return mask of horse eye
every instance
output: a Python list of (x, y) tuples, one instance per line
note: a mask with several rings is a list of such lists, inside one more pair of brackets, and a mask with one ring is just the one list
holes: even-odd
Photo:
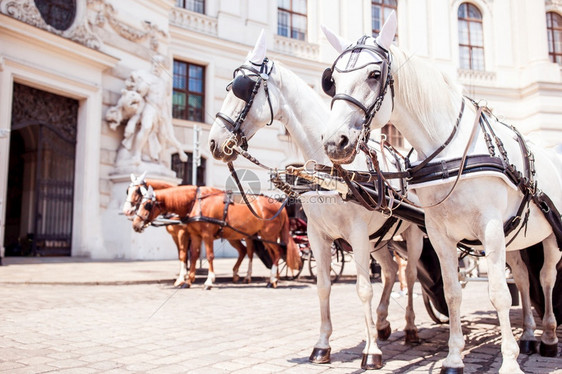
[(377, 70), (375, 70), (371, 72), (370, 73), (368, 77), (370, 79), (376, 79), (380, 78), (381, 74), (381, 72)]
[(145, 204), (145, 209), (150, 211), (152, 209), (153, 205), (151, 202), (149, 202)]

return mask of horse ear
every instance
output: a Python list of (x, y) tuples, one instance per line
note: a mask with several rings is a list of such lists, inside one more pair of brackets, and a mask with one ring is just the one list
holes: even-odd
[(155, 194), (154, 190), (152, 186), (149, 186), (147, 192), (149, 196), (150, 197), (156, 196), (155, 195)]
[(321, 25), (322, 30), (324, 33), (327, 39), (330, 43), (336, 50), (338, 53), (342, 53), (346, 48), (352, 44), (352, 43), (336, 34), (332, 31), (326, 26), (325, 25)]
[(397, 20), (395, 11), (392, 11), (388, 18), (385, 22), (376, 40), (379, 45), (387, 50), (389, 50), (396, 33), (397, 29)]
[(132, 172), (130, 176), (131, 178), (131, 182), (134, 183), (135, 183), (137, 179), (136, 178), (134, 174)]
[[(142, 193), (143, 197), (147, 195), (148, 191), (142, 184), (140, 187), (141, 195)], [(151, 187), (150, 185), (149, 188)]]
[(144, 171), (143, 174), (142, 173), (140, 177), (139, 175), (139, 184), (143, 183), (145, 180), (145, 176), (146, 178), (147, 171)]
[(255, 64), (261, 65), (266, 56), (266, 52), (267, 50), (265, 34), (264, 29), (262, 29), (260, 34), (257, 40), (253, 50), (249, 53), (248, 58), (249, 61)]

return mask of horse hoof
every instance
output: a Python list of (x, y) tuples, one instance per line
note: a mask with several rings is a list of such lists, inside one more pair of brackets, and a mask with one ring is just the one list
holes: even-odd
[(541, 342), (539, 351), (541, 356), (546, 357), (556, 357), (558, 352), (558, 345), (557, 343), (553, 344), (546, 344)]
[(417, 345), (421, 343), (417, 330), (405, 330), (405, 344), (410, 345)]
[(327, 364), (331, 362), (330, 358), (331, 348), (314, 348), (309, 358), (309, 362), (316, 364)]
[(265, 287), (268, 288), (277, 288), (277, 282), (268, 282), (267, 286)]
[(382, 329), (378, 330), (377, 331), (378, 340), (385, 341), (390, 337), (391, 333), (391, 329), (390, 324), (388, 326)]
[(238, 277), (240, 276), (234, 276), (233, 279), (233, 283), (238, 283), (240, 278)]
[(383, 366), (382, 363), (382, 355), (380, 354), (363, 354), (362, 358), (361, 367), (364, 370), (375, 370), (379, 369)]
[(442, 367), (440, 371), (440, 374), (463, 374), (463, 369), (462, 367), (458, 368), (452, 368)]
[(206, 290), (211, 290), (212, 288), (212, 286), (210, 285), (204, 285), (203, 289)]
[(182, 289), (190, 288), (192, 286), (189, 284), (184, 282), (178, 287)]
[(246, 284), (250, 284), (251, 282), (251, 278), (245, 278), (244, 281)]
[(538, 343), (537, 341), (529, 340), (521, 340), (519, 343), (520, 353), (529, 355), (537, 352), (538, 351), (537, 347)]

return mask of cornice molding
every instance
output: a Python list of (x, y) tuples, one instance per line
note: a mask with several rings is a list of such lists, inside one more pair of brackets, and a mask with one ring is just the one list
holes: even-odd
[(160, 45), (160, 40), (169, 38), (168, 33), (157, 26), (147, 21), (142, 22), (141, 27), (134, 27), (127, 25), (120, 20), (114, 7), (106, 0), (89, 0), (76, 2), (78, 9), (76, 18), (71, 27), (64, 31), (58, 30), (47, 24), (43, 19), (33, 0), (0, 0), (0, 13), (67, 39), (77, 42), (89, 48), (98, 50), (102, 48), (103, 43), (101, 38), (95, 33), (95, 27), (103, 28), (107, 25), (116, 33), (126, 39), (136, 43), (147, 41), (150, 49), (157, 52)]

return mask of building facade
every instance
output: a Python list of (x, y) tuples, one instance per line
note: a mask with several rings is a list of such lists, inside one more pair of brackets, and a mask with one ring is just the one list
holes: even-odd
[[(0, 0), (0, 244), (7, 255), (34, 252), (44, 255), (67, 255), (100, 258), (164, 259), (176, 257), (175, 245), (163, 229), (148, 229), (142, 234), (133, 233), (130, 222), (118, 214), (132, 173), (141, 174), (151, 163), (122, 166), (117, 162), (126, 136), (123, 126), (112, 129), (107, 120), (107, 111), (118, 103), (133, 72), (149, 70), (156, 56), (164, 56), (161, 65), (170, 82), (170, 109), (174, 134), (189, 155), (200, 153), (202, 161), (197, 171), (197, 183), (224, 188), (229, 175), (226, 166), (212, 158), (206, 144), (209, 129), (223, 100), (234, 69), (241, 65), (263, 28), (266, 34), (269, 58), (281, 61), (321, 94), (320, 74), (337, 56), (321, 32), (322, 23), (351, 41), (364, 34), (376, 34), (390, 11), (397, 11), (399, 46), (434, 63), (459, 80), (468, 95), (477, 100), (485, 99), (495, 112), (545, 148), (562, 144), (562, 4), (561, 0), (239, 0), (70, 0), (66, 1), (30, 0)], [(302, 159), (278, 122), (257, 134), (250, 142), (252, 153), (266, 164), (282, 166)], [(176, 182), (193, 183), (191, 162), (183, 163), (173, 149), (163, 149), (159, 155), (162, 168), (148, 170), (148, 176), (158, 176)], [(383, 129), (399, 147), (408, 147), (391, 126)], [(257, 168), (264, 190), (268, 190), (267, 175)], [(195, 127), (200, 129), (199, 153), (194, 139)], [(236, 167), (254, 169), (251, 163), (236, 161)]]

